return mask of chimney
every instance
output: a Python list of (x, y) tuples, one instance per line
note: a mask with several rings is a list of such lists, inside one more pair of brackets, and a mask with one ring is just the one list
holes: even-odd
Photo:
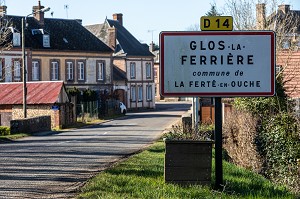
[(154, 45), (153, 40), (150, 44), (149, 49), (150, 52), (154, 52), (155, 48), (155, 43)]
[(123, 14), (121, 13), (115, 13), (117, 14), (113, 14), (113, 20), (115, 20), (119, 21), (120, 25), (124, 26), (123, 25)]
[(290, 11), (290, 5), (279, 5), (278, 8), (278, 10), (282, 11), (285, 15), (286, 14)]
[(7, 6), (3, 5), (5, 6), (0, 6), (0, 16), (2, 16), (2, 17), (6, 15), (7, 10)]
[(33, 6), (33, 12), (32, 10), (34, 18), (38, 21), (41, 26), (45, 25), (44, 24), (44, 12), (38, 11), (44, 8), (44, 6), (41, 6), (40, 0), (38, 2), (38, 6)]
[(108, 46), (112, 48), (113, 49), (115, 49), (116, 45), (117, 33), (117, 29), (114, 27), (110, 27), (112, 28), (108, 28)]
[(256, 4), (256, 29), (260, 30), (264, 30), (266, 27), (266, 13), (265, 4), (263, 3), (261, 4)]

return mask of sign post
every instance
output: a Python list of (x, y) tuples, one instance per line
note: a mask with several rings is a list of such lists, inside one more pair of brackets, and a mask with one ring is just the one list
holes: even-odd
[[(275, 33), (272, 31), (203, 31), (199, 32), (160, 32), (160, 46), (161, 50), (160, 63), (160, 86), (161, 95), (166, 96), (192, 96), (190, 97), (200, 96), (215, 97), (215, 144), (216, 188), (221, 188), (223, 183), (222, 152), (222, 110), (221, 97), (235, 97), (240, 96), (244, 97), (257, 96), (273, 96), (275, 92)], [(215, 18), (210, 20), (210, 24), (216, 23), (223, 24), (222, 26), (227, 27), (227, 22), (223, 19), (223, 23)], [(207, 21), (206, 28), (210, 27)]]
[[(214, 137), (215, 141), (215, 188), (217, 189), (221, 189), (223, 184), (223, 174), (222, 153), (222, 118), (222, 112), (223, 114), (222, 107), (222, 98), (220, 97), (215, 97), (214, 99), (215, 111), (215, 133)], [(233, 19), (230, 15), (230, 17), (222, 16), (224, 17), (218, 16), (203, 16), (200, 21), (201, 27), (200, 27), (202, 31), (208, 31), (206, 30), (216, 31), (221, 30), (228, 31), (232, 31), (233, 29)]]
[(215, 140), (215, 188), (218, 189), (222, 188), (223, 184), (223, 173), (222, 154), (222, 104), (221, 97), (215, 97), (215, 136), (214, 134)]

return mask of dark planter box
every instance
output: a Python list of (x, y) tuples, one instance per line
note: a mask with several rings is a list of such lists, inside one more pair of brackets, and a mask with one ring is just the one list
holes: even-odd
[(204, 141), (182, 140), (165, 140), (166, 147), (165, 158), (165, 182), (185, 185), (190, 184), (194, 184), (209, 185), (211, 184), (212, 150), (213, 141)]

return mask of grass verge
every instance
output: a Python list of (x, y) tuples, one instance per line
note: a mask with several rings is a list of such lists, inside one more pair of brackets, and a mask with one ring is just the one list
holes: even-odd
[(225, 161), (223, 163), (224, 183), (224, 187), (223, 191), (217, 191), (212, 189), (214, 182), (214, 163), (212, 175), (213, 181), (211, 187), (207, 186), (192, 185), (188, 186), (182, 186), (164, 183), (164, 155), (165, 147), (163, 141), (158, 141), (149, 148), (141, 153), (134, 155), (127, 160), (119, 163), (115, 166), (101, 173), (87, 182), (87, 184), (81, 189), (80, 193), (77, 197), (78, 199), (91, 198), (104, 198), (108, 199), (125, 198), (144, 198), (142, 199), (167, 198), (173, 199), (180, 198), (257, 198), (261, 199), (279, 198), (288, 198), (292, 199), (297, 197), (291, 193), (285, 188), (280, 186), (276, 186), (261, 176), (253, 173), (245, 169), (236, 166)]
[(3, 142), (7, 142), (17, 139), (24, 137), (30, 136), (30, 134), (26, 134), (20, 133), (18, 134), (14, 134), (10, 135), (0, 136), (0, 143), (1, 141)]

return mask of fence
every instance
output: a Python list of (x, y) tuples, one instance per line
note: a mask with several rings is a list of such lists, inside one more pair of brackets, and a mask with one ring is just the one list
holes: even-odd
[(86, 102), (82, 102), (79, 104), (77, 104), (77, 120), (85, 122), (85, 121), (89, 121), (100, 118), (106, 116), (111, 116), (120, 113), (119, 104), (119, 100), (111, 99), (107, 99), (109, 100), (101, 101), (102, 102), (96, 101)]

